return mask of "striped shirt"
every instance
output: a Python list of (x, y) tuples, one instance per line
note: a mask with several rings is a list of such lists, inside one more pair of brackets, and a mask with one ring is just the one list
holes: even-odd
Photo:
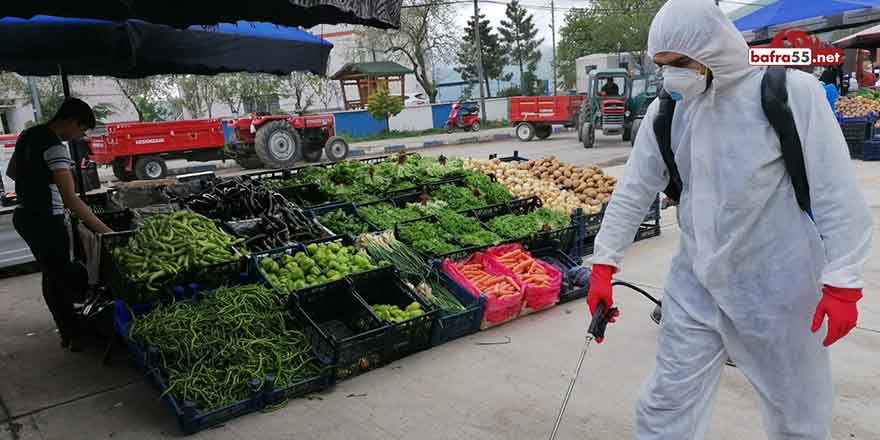
[[(70, 156), (69, 150), (64, 144), (59, 144), (49, 148), (43, 153), (43, 157), (48, 167), (51, 171), (64, 170), (70, 170), (74, 164)], [(58, 215), (64, 214), (64, 205), (62, 196), (56, 184), (53, 183), (49, 184), (52, 201), (52, 215)]]

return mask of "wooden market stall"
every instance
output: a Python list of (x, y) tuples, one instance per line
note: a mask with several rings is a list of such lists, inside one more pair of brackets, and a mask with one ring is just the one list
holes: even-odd
[[(353, 110), (366, 108), (369, 97), (378, 90), (383, 89), (404, 98), (405, 88), (405, 75), (413, 73), (411, 69), (394, 62), (379, 62), (347, 63), (330, 78), (339, 81), (346, 110)], [(399, 84), (399, 95), (397, 91), (398, 87), (390, 88), (393, 83)]]

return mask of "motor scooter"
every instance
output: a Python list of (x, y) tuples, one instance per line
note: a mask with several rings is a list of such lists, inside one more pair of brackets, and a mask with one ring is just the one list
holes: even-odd
[(445, 126), (447, 133), (452, 133), (460, 129), (466, 131), (479, 131), (481, 120), (479, 113), (479, 107), (473, 103), (464, 103), (459, 101), (453, 104)]

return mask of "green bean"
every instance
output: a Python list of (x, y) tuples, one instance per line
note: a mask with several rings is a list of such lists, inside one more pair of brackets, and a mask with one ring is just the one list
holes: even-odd
[(249, 381), (272, 375), (276, 377), (276, 387), (287, 387), (317, 374), (320, 370), (312, 357), (310, 344), (304, 333), (286, 328), (282, 308), (273, 291), (258, 285), (248, 285), (239, 287), (219, 289), (198, 303), (182, 302), (158, 306), (151, 312), (135, 320), (131, 328), (130, 337), (144, 346), (158, 347), (162, 359), (160, 373), (169, 388), (165, 391), (180, 401), (186, 400), (197, 403), (203, 411), (209, 411), (250, 397)]

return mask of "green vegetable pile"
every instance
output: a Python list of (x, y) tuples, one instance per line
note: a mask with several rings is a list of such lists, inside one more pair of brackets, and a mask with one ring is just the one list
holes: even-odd
[(161, 352), (159, 371), (168, 388), (167, 392), (180, 402), (189, 401), (197, 403), (202, 411), (210, 411), (250, 397), (249, 382), (253, 379), (262, 380), (270, 375), (275, 376), (277, 387), (284, 388), (313, 377), (320, 372), (319, 366), (312, 360), (310, 343), (302, 332), (286, 327), (282, 310), (272, 290), (259, 285), (246, 285), (219, 289), (199, 302), (180, 302), (158, 306), (151, 312), (133, 321), (129, 335), (136, 342), (146, 347), (157, 347)]
[(570, 218), (564, 214), (545, 208), (539, 208), (531, 213), (524, 215), (518, 215), (512, 214), (500, 216), (489, 221), (488, 225), (491, 230), (505, 239), (516, 239), (523, 238), (544, 230), (557, 230), (566, 227), (570, 224)]
[(444, 185), (432, 193), (432, 198), (442, 200), (447, 203), (449, 208), (455, 211), (459, 211), (469, 209), (485, 206), (486, 204), (481, 198), (474, 194), (475, 190), (465, 187), (450, 184)]
[(392, 231), (387, 231), (381, 234), (361, 236), (358, 240), (358, 246), (363, 248), (374, 260), (389, 262), (398, 270), (403, 278), (413, 286), (417, 294), (429, 303), (449, 313), (464, 312), (466, 308), (461, 303), (437, 278), (437, 274), (410, 247), (395, 239)]
[(361, 234), (370, 232), (368, 225), (359, 219), (341, 209), (336, 209), (318, 217), (319, 222), (335, 234), (340, 235), (348, 234), (356, 236)]
[(474, 171), (469, 171), (466, 176), (466, 182), (471, 189), (479, 191), (483, 200), (486, 205), (492, 205), (509, 202), (513, 200), (513, 196), (506, 186), (497, 182), (493, 182), (488, 175)]
[(440, 226), (445, 231), (455, 237), (455, 241), (466, 246), (482, 246), (496, 244), (502, 241), (501, 237), (491, 231), (485, 230), (478, 220), (450, 211), (439, 213), (438, 217)]
[[(129, 293), (125, 292), (114, 292), (122, 299), (137, 304), (149, 302), (172, 281), (175, 276), (189, 270), (215, 264), (233, 261), (239, 257), (232, 249), (233, 245), (241, 243), (242, 239), (236, 239), (220, 230), (213, 221), (201, 215), (183, 210), (172, 213), (156, 215), (147, 219), (142, 227), (133, 234), (125, 246), (117, 248), (112, 251), (113, 258), (124, 276), (145, 288), (146, 292)], [(138, 291), (143, 289), (132, 289)]]
[(301, 251), (294, 254), (281, 257), (265, 257), (260, 260), (260, 270), (273, 286), (285, 292), (290, 292), (325, 283), (338, 280), (348, 275), (377, 268), (366, 253), (357, 251), (352, 247), (343, 245), (337, 242), (320, 244), (311, 244), (307, 246), (308, 255)]
[(357, 211), (360, 216), (377, 227), (383, 230), (391, 229), (398, 223), (416, 219), (426, 216), (421, 212), (414, 209), (398, 208), (389, 203), (381, 203), (374, 205), (359, 207)]
[(452, 243), (453, 239), (452, 235), (443, 230), (439, 225), (430, 223), (426, 221), (419, 221), (400, 225), (398, 228), (400, 240), (412, 246), (417, 250), (428, 255), (441, 255), (457, 251), (461, 248)]
[(419, 316), (423, 316), (424, 312), (418, 302), (413, 302), (402, 310), (397, 305), (373, 305), (371, 306), (375, 314), (381, 319), (387, 322), (394, 323), (400, 323)]

